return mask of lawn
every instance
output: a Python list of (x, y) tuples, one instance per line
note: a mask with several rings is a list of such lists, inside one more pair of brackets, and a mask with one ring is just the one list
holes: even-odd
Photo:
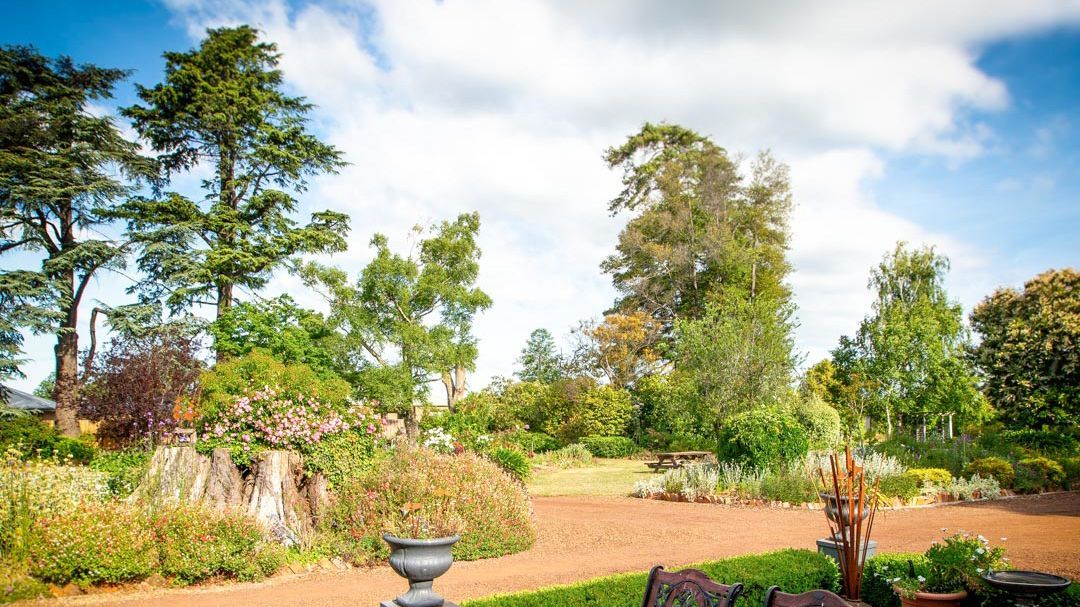
[(558, 496), (581, 495), (610, 496), (627, 496), (632, 492), (635, 481), (651, 477), (653, 473), (641, 459), (594, 459), (592, 464), (584, 467), (567, 469), (549, 468), (536, 468), (528, 486), (530, 494), (534, 496)]

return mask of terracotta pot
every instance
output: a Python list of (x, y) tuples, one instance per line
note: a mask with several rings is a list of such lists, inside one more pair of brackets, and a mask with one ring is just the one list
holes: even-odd
[(952, 593), (940, 593), (918, 592), (911, 598), (899, 597), (903, 607), (959, 607), (968, 594), (966, 590), (961, 591)]

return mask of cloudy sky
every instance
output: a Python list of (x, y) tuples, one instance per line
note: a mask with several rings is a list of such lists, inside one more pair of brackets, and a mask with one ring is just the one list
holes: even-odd
[[(1080, 264), (1080, 1), (781, 1), (765, 3), (666, 1), (389, 0), (324, 2), (171, 0), (159, 3), (111, 0), (91, 3), (42, 1), (9, 7), (0, 28), (0, 44), (34, 44), (44, 52), (134, 71), (104, 111), (133, 101), (132, 83), (155, 84), (162, 76), (161, 52), (194, 46), (209, 26), (245, 23), (256, 25), (284, 54), (281, 66), (291, 90), (314, 101), (313, 128), (344, 152), (351, 165), (338, 175), (319, 178), (303, 199), (305, 211), (330, 208), (351, 214), (350, 250), (330, 260), (355, 272), (368, 261), (370, 235), (381, 231), (402, 248), (409, 228), (477, 209), (481, 213), (482, 286), (496, 302), (476, 323), (482, 351), (473, 387), (481, 387), (491, 375), (508, 375), (530, 330), (543, 326), (563, 338), (578, 321), (600, 314), (615, 297), (608, 278), (598, 271), (625, 220), (605, 212), (620, 183), (601, 161), (604, 148), (617, 144), (647, 121), (673, 121), (702, 132), (732, 152), (748, 156), (765, 147), (791, 166), (795, 200), (791, 280), (799, 307), (798, 346), (812, 363), (853, 330), (868, 309), (867, 272), (898, 239), (936, 245), (953, 260), (947, 286), (967, 310), (998, 285), (1017, 285), (1044, 269)], [(51, 338), (30, 336), (25, 380), (16, 384), (30, 389), (51, 370)], [(86, 302), (123, 303), (127, 278), (102, 275)], [(291, 277), (282, 274), (262, 295), (288, 292), (305, 304), (320, 303)], [(3, 259), (5, 267), (28, 262), (25, 257)]]

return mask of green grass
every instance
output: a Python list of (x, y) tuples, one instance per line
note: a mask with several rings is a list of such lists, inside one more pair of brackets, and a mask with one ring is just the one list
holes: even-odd
[(537, 468), (528, 484), (529, 493), (534, 496), (568, 496), (573, 495), (612, 496), (627, 496), (631, 494), (634, 484), (638, 480), (649, 478), (653, 473), (641, 459), (594, 459), (592, 464), (584, 467), (567, 469), (547, 468)]

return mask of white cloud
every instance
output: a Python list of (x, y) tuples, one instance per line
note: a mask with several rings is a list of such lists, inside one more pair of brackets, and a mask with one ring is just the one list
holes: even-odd
[[(369, 256), (367, 241), (374, 230), (399, 238), (415, 223), (445, 219), (476, 208), (482, 216), (482, 284), (496, 304), (476, 325), (482, 343), (477, 386), (492, 374), (508, 374), (529, 330), (542, 325), (562, 333), (578, 319), (595, 315), (612, 301), (613, 291), (597, 265), (612, 249), (623, 219), (608, 217), (605, 204), (618, 190), (618, 177), (603, 166), (601, 154), (647, 121), (675, 121), (701, 131), (732, 151), (750, 153), (765, 147), (792, 165), (795, 200), (792, 282), (800, 305), (800, 347), (818, 356), (854, 327), (868, 306), (867, 271), (898, 238), (938, 244), (953, 257), (958, 291), (985, 292), (994, 282), (978, 265), (979, 251), (945, 234), (934, 234), (875, 205), (869, 187), (886, 170), (884, 154), (934, 154), (950, 164), (979, 155), (994, 137), (983, 125), (966, 121), (971, 112), (998, 111), (1010, 104), (1005, 86), (977, 68), (977, 48), (989, 41), (1080, 19), (1080, 2), (1022, 1), (905, 2), (855, 1), (743, 3), (598, 0), (543, 2), (523, 0), (326, 2), (294, 7), (281, 2), (166, 0), (181, 24), (196, 38), (209, 25), (252, 22), (279, 44), (288, 85), (319, 105), (315, 122), (353, 164), (338, 175), (318, 179), (305, 201), (313, 208), (332, 207), (352, 215), (351, 250), (334, 260), (356, 271)], [(282, 278), (273, 287), (296, 289)]]

